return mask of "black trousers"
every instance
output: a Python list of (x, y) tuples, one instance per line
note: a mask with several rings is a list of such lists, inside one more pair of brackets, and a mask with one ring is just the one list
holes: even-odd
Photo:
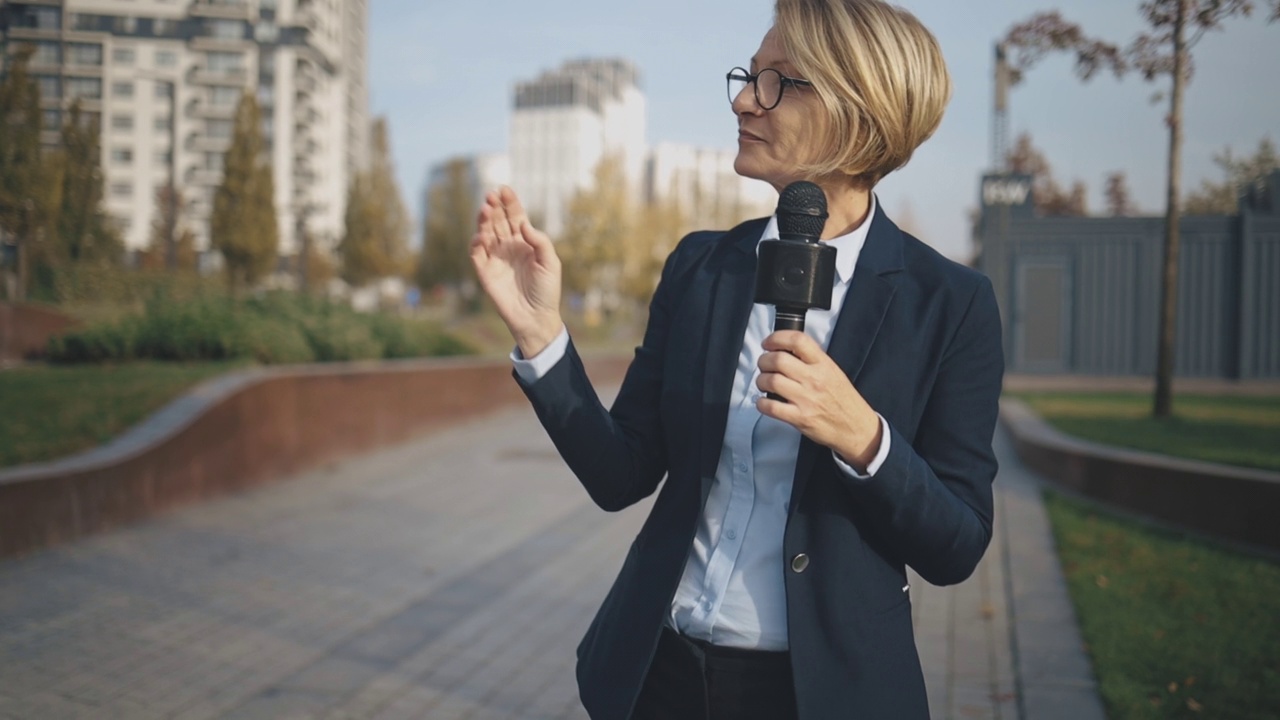
[(797, 715), (789, 653), (728, 648), (685, 637), (668, 628), (664, 628), (655, 657), (630, 720), (794, 720)]

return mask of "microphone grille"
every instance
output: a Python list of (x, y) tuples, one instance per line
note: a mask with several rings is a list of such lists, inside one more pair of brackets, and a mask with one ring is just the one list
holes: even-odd
[(810, 181), (797, 181), (786, 186), (780, 194), (777, 209), (779, 235), (798, 235), (813, 238), (815, 242), (820, 236), (828, 216), (826, 196), (820, 188)]

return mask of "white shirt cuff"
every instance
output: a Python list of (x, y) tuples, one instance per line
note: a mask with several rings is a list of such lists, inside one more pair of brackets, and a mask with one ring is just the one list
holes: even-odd
[(544, 376), (563, 358), (568, 346), (569, 336), (566, 327), (562, 327), (561, 331), (549, 345), (532, 358), (527, 359), (522, 356), (518, 347), (514, 348), (510, 355), (516, 373), (526, 384), (532, 384)]
[(882, 437), (879, 449), (867, 467), (865, 474), (860, 473), (841, 459), (838, 453), (832, 451), (832, 455), (840, 470), (851, 477), (858, 479), (869, 479), (874, 476), (883, 464), (889, 454), (891, 442), (889, 425), (883, 417), (877, 413), (882, 429)]

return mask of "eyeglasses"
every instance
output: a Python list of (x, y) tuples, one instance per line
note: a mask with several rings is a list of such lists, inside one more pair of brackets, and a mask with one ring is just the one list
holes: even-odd
[(756, 103), (764, 110), (771, 110), (780, 104), (785, 87), (812, 87), (812, 83), (806, 80), (788, 77), (771, 68), (766, 68), (754, 74), (740, 67), (735, 67), (726, 75), (728, 96), (731, 105), (748, 84), (753, 84)]

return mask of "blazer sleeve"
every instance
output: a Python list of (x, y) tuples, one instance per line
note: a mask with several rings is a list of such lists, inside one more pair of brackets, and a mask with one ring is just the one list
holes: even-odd
[(938, 373), (914, 438), (910, 440), (891, 427), (891, 446), (886, 460), (874, 477), (863, 479), (842, 476), (864, 518), (902, 561), (914, 568), (925, 580), (940, 585), (959, 583), (971, 575), (991, 539), (993, 510), (992, 484), (998, 467), (992, 445), (1004, 368), (999, 311), (990, 281), (982, 276), (941, 358)]
[(650, 495), (667, 473), (668, 463), (659, 408), (663, 379), (663, 364), (672, 312), (688, 262), (689, 249), (701, 233), (685, 237), (668, 258), (650, 305), (648, 322), (642, 344), (638, 347), (613, 406), (606, 410), (587, 376), (582, 361), (571, 340), (563, 358), (542, 378), (530, 384), (514, 375), (558, 451), (597, 505), (608, 511), (619, 511)]

